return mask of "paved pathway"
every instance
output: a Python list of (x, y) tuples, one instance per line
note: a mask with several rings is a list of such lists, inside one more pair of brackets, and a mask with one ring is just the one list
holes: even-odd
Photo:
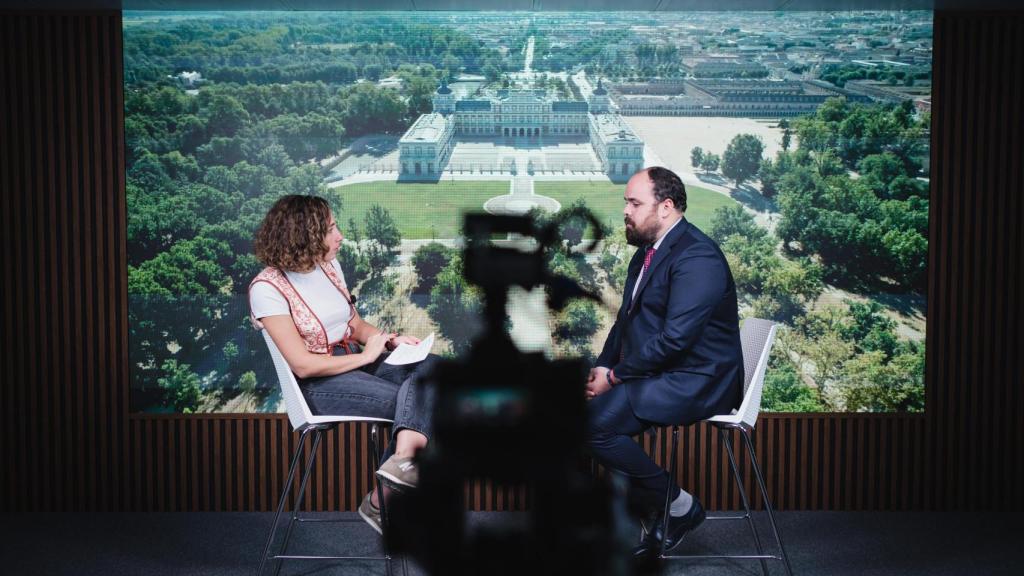
[(524, 67), (523, 72), (527, 74), (532, 73), (532, 64), (534, 56), (535, 39), (534, 35), (528, 38), (528, 42), (525, 53), (524, 62)]
[(511, 180), (509, 194), (492, 198), (486, 201), (483, 207), (485, 211), (494, 214), (523, 214), (538, 206), (550, 212), (557, 212), (561, 207), (559, 202), (551, 198), (535, 194), (533, 178), (527, 174), (517, 174)]

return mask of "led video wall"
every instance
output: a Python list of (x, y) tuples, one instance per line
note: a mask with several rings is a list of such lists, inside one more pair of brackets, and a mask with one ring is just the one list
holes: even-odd
[(686, 218), (717, 241), (727, 257), (739, 291), (741, 317), (769, 318), (782, 323), (766, 378), (763, 409), (786, 412), (918, 412), (923, 410), (932, 35), (931, 12), (866, 12), (563, 13), (125, 12), (123, 19), (128, 226), (130, 355), (133, 411), (156, 413), (273, 412), (284, 409), (264, 339), (249, 325), (248, 283), (263, 268), (252, 253), (253, 232), (276, 199), (289, 193), (325, 196), (346, 239), (337, 257), (363, 317), (378, 326), (419, 336), (436, 334), (435, 353), (453, 356), (465, 352), (479, 328), (480, 294), (461, 277), (460, 219), (464, 212), (529, 213), (544, 220), (569, 207), (585, 206), (604, 224), (608, 236), (592, 254), (565, 247), (547, 255), (551, 269), (602, 295), (606, 305), (578, 300), (559, 313), (545, 314), (542, 293), (514, 292), (509, 305), (509, 330), (519, 346), (559, 356), (596, 357), (615, 316), (633, 247), (625, 243), (622, 220), (624, 182), (642, 166), (666, 166), (681, 176), (689, 192)]

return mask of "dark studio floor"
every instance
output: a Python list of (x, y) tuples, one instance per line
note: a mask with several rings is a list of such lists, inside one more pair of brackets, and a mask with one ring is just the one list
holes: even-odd
[[(84, 513), (76, 514), (10, 514), (2, 516), (5, 575), (81, 575), (190, 574), (214, 576), (254, 575), (273, 516), (269, 513)], [(923, 574), (931, 575), (1020, 574), (1010, 554), (1024, 542), (1024, 528), (1013, 514), (979, 513), (829, 512), (782, 512), (777, 515), (794, 573), (867, 576)], [(380, 537), (362, 522), (302, 524), (295, 533), (290, 553), (377, 554), (380, 549)], [(743, 522), (707, 522), (685, 540), (675, 552), (701, 554), (730, 553), (754, 550)], [(356, 561), (292, 562), (285, 565), (282, 574), (320, 576), (347, 574), (385, 574), (382, 562)], [(757, 562), (719, 561), (673, 561), (666, 566), (662, 574), (759, 574)], [(476, 512), (469, 515), (470, 524), (511, 521), (516, 513)], [(756, 516), (763, 535), (771, 533), (763, 513)], [(770, 574), (785, 574), (780, 562), (769, 562)], [(424, 573), (410, 562), (409, 574)]]

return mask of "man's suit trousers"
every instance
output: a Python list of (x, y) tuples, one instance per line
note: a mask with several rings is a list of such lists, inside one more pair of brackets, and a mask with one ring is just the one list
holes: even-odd
[(605, 467), (623, 474), (630, 478), (633, 489), (640, 492), (634, 495), (647, 506), (660, 506), (668, 488), (672, 487), (671, 499), (675, 499), (681, 490), (669, 477), (668, 473), (655, 463), (632, 437), (649, 428), (653, 424), (637, 419), (631, 407), (626, 392), (627, 383), (618, 385), (588, 402), (588, 423), (586, 439), (592, 454)]

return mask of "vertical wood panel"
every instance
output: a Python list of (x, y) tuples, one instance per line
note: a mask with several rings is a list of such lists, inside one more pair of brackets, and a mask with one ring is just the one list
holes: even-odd
[[(22, 157), (21, 146), (11, 146), (9, 153), (11, 157), (9, 172), (11, 179), (11, 190), (15, 192), (8, 207), (11, 216), (10, 227), (4, 229), (13, 231), (13, 236), (8, 239), (12, 249), (9, 259), (5, 259), (5, 263), (22, 260), (20, 230), (19, 222), (24, 222), (21, 204), (27, 195), (22, 189), (23, 183), (22, 172), (28, 161)], [(12, 126), (12, 137), (11, 142), (23, 140), (24, 129), (22, 123), (25, 117), (21, 109), (25, 97), (16, 79), (25, 77), (24, 65), (20, 63), (21, 58), (17, 51), (10, 51), (10, 65), (12, 71), (11, 88), (13, 98), (10, 107)], [(12, 335), (24, 327), (24, 320), (19, 317), (20, 295), (13, 270), (8, 270), (4, 276), (12, 279), (6, 301), (11, 301), (13, 305), (10, 315), (3, 315), (13, 320), (12, 328), (5, 333)], [(12, 441), (10, 447), (11, 463), (17, 463), (19, 468), (24, 469), (25, 455), (20, 443)], [(12, 338), (5, 342), (4, 350), (11, 350), (15, 357), (24, 358), (23, 338)], [(8, 416), (12, 422), (11, 431), (11, 439), (23, 437), (23, 419), (17, 412)], [(11, 36), (14, 46), (18, 46), (19, 41), (23, 41), (17, 29), (24, 24), (20, 21), (13, 21), (7, 31)], [(22, 405), (24, 391), (24, 387), (14, 387), (9, 406)], [(28, 366), (18, 366), (9, 381), (13, 382), (17, 377), (25, 377)], [(23, 509), (21, 503), (15, 500), (14, 504), (16, 511)], [(17, 486), (19, 490), (24, 490), (24, 486)]]
[[(1022, 125), (1020, 113), (1020, 71), (1024, 66), (1021, 13), (1007, 14), (939, 14), (936, 19), (936, 81), (932, 158), (933, 169), (931, 230), (932, 246), (930, 278), (928, 385), (930, 478), (928, 507), (967, 509), (1019, 506), (1021, 496), (1001, 478), (1010, 477), (1020, 483), (1019, 469), (1007, 475), (1007, 464), (1016, 461), (1021, 445), (1020, 426), (1013, 423), (1019, 410), (1009, 398), (1020, 392), (1020, 371), (1013, 368), (1020, 349), (1019, 330), (1005, 330), (1002, 325), (1019, 326), (1021, 319), (1019, 299), (1020, 275), (1008, 272), (1020, 264), (1020, 182)], [(999, 314), (986, 310), (1012, 298), (1017, 306)]]
[(125, 318), (123, 292), (111, 291), (124, 274), (123, 254), (116, 249), (124, 226), (121, 147), (114, 142), (121, 138), (120, 59), (120, 16), (113, 14), (72, 15), (3, 14), (0, 29), (3, 34), (0, 79), (0, 112), (3, 249), (0, 267), (4, 318), (0, 346), (3, 356), (3, 446), (7, 463), (2, 476), (4, 510), (92, 510), (125, 507), (126, 501), (115, 502), (130, 472), (126, 427), (126, 384), (121, 339), (113, 338)]
[[(5, 142), (16, 142), (13, 129), (14, 119), (10, 113), (13, 107), (13, 97), (9, 96), (15, 76), (12, 61), (17, 43), (11, 31), (14, 24), (14, 18), (5, 18), (0, 24), (0, 93), (0, 137)], [(12, 219), (14, 195), (13, 177), (14, 161), (13, 154), (5, 150), (0, 156), (0, 185), (4, 192), (0, 197), (0, 225), (3, 242), (0, 251), (3, 263), (12, 262), (13, 232)], [(5, 304), (0, 333), (0, 345), (4, 351), (10, 350), (13, 343), (9, 335), (13, 333), (15, 324), (8, 313), (13, 295), (13, 277), (8, 274), (8, 265), (3, 265), (3, 276), (0, 280), (0, 296)], [(8, 408), (4, 412), (0, 427), (3, 431), (0, 447), (8, 457), (8, 462), (13, 462), (15, 430), (15, 421)], [(12, 473), (3, 471), (0, 475), (1, 501), (5, 510), (12, 510), (19, 494), (19, 488)], [(15, 367), (14, 362), (0, 362), (0, 371), (4, 382), (14, 382)], [(0, 396), (5, 407), (13, 405), (16, 386), (0, 386)]]
[[(1008, 236), (1008, 248), (1000, 259), (1009, 279), (1016, 278), (1016, 285), (1005, 284), (1004, 299), (1008, 300), (1006, 326), (1001, 336), (1006, 345), (1006, 352), (1000, 359), (1000, 375), (1017, 373), (1017, 382), (1008, 382), (1006, 389), (1009, 393), (1003, 431), (1011, 430), (1009, 448), (1004, 454), (1018, 453), (1024, 443), (1024, 428), (1017, 417), (1024, 412), (1024, 394), (1021, 390), (1019, 350), (1024, 349), (1024, 339), (1021, 335), (1020, 322), (1024, 315), (1024, 305), (1018, 295), (1021, 287), (1020, 274), (1020, 254), (1024, 253), (1024, 236), (1020, 229), (1020, 214), (1024, 213), (1024, 204), (1021, 199), (1021, 191), (1024, 187), (1024, 162), (1019, 161), (1024, 155), (1024, 140), (1018, 132), (1013, 134), (1014, 127), (1024, 126), (1024, 115), (1019, 104), (1024, 98), (1024, 81), (1021, 74), (1012, 74), (1008, 81), (1008, 93), (1002, 96), (1009, 121), (1004, 135), (1010, 141), (1005, 144), (1007, 173), (1007, 208), (1003, 214), (1000, 230)], [(1024, 478), (1024, 463), (1021, 458), (1009, 458), (1010, 467), (1001, 486), (1001, 493), (1013, 495), (1013, 509), (1024, 509), (1024, 496), (1019, 489), (1020, 478)], [(1010, 62), (1024, 62), (1024, 42), (1010, 42), (1015, 52)], [(1006, 35), (1019, 34), (1021, 22), (1012, 20), (1004, 23)]]

